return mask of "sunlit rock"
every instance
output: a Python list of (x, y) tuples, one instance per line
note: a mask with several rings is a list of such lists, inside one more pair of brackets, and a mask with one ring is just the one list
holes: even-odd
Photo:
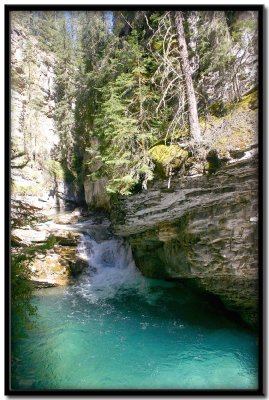
[(146, 192), (120, 199), (111, 212), (114, 232), (118, 235), (126, 237), (131, 245), (136, 264), (144, 275), (157, 278), (174, 279), (188, 278), (207, 291), (219, 296), (227, 308), (240, 313), (244, 320), (251, 324), (257, 323), (258, 275), (258, 228), (256, 215), (258, 202), (257, 181), (257, 157), (243, 159), (222, 167), (217, 174), (192, 177), (173, 177), (169, 191), (166, 180), (153, 182)]

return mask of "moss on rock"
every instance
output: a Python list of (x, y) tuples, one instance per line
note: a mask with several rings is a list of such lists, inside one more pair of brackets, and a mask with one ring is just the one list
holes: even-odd
[(258, 92), (257, 90), (243, 97), (241, 101), (236, 104), (235, 107), (238, 110), (244, 111), (250, 109), (252, 109), (253, 110), (258, 108)]
[(212, 116), (216, 118), (223, 117), (230, 113), (230, 112), (237, 111), (248, 111), (246, 110), (251, 109), (253, 110), (258, 108), (258, 91), (256, 90), (247, 95), (243, 96), (243, 97), (240, 101), (236, 103), (230, 102), (224, 102), (220, 101), (213, 104), (208, 107), (208, 110), (211, 115)]
[(221, 102), (217, 102), (208, 107), (208, 109), (209, 113), (215, 117), (222, 117), (228, 114), (228, 113), (231, 109), (231, 104), (220, 101)]
[(220, 137), (215, 144), (215, 148), (217, 149), (221, 156), (225, 156), (229, 152), (235, 150), (243, 150), (257, 141), (257, 134), (254, 129), (247, 125), (242, 124), (233, 128), (230, 134)]
[(157, 171), (163, 176), (168, 176), (170, 170), (179, 170), (184, 164), (188, 156), (188, 152), (186, 150), (180, 149), (178, 145), (168, 145), (170, 146), (162, 145), (157, 145), (149, 150), (149, 155), (153, 162), (155, 163)]

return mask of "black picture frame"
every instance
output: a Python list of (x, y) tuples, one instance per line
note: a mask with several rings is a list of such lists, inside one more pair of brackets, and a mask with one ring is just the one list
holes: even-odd
[[(5, 395), (12, 396), (105, 396), (181, 396), (206, 396), (210, 397), (223, 396), (260, 396), (265, 395), (265, 339), (265, 314), (264, 299), (266, 280), (264, 268), (264, 219), (265, 215), (263, 210), (264, 204), (264, 171), (265, 165), (264, 161), (265, 149), (264, 127), (265, 123), (265, 110), (264, 71), (264, 56), (265, 52), (264, 33), (264, 25), (265, 14), (264, 5), (223, 5), (179, 5), (171, 4), (155, 5), (151, 4), (135, 5), (118, 4), (108, 5), (82, 5), (56, 4), (46, 5), (19, 4), (15, 5), (5, 5), (5, 149), (6, 153), (5, 166), (5, 262), (5, 378)], [(71, 390), (13, 390), (10, 383), (11, 377), (11, 347), (10, 338), (11, 334), (10, 297), (10, 204), (11, 191), (10, 186), (10, 115), (11, 111), (10, 102), (10, 76), (11, 72), (10, 63), (10, 15), (11, 11), (59, 10), (72, 11), (119, 10), (129, 10), (194, 10), (220, 10), (249, 10), (258, 12), (259, 52), (258, 82), (259, 102), (259, 196), (259, 291), (259, 369), (258, 389), (253, 390), (182, 390), (178, 389), (148, 390), (124, 390), (107, 389)]]

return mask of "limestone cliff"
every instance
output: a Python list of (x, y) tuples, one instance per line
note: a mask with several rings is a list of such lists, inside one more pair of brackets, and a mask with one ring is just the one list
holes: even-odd
[(144, 275), (151, 277), (175, 279), (185, 278), (192, 279), (201, 287), (210, 292), (219, 296), (228, 309), (239, 312), (245, 321), (251, 324), (257, 323), (258, 271), (258, 224), (257, 205), (258, 201), (257, 184), (257, 158), (253, 153), (249, 152), (239, 160), (226, 165), (215, 174), (179, 177), (174, 177), (171, 182), (170, 189), (167, 189), (167, 181), (157, 181), (150, 186), (148, 191), (126, 198), (121, 198), (112, 211), (112, 218), (116, 234), (127, 238), (131, 245), (136, 263)]
[(88, 206), (92, 208), (103, 209), (110, 209), (110, 199), (109, 195), (106, 190), (106, 186), (108, 182), (108, 178), (100, 173), (103, 163), (100, 159), (100, 153), (99, 148), (100, 144), (98, 139), (92, 139), (90, 142), (90, 150), (85, 152), (84, 158), (85, 170), (84, 187), (85, 201)]
[(61, 209), (64, 205), (64, 200), (74, 201), (74, 195), (70, 195), (70, 191), (64, 180), (64, 174), (60, 164), (55, 156), (60, 139), (55, 122), (55, 87), (56, 77), (54, 69), (56, 61), (53, 54), (41, 50), (36, 38), (32, 36), (16, 22), (12, 20), (10, 37), (11, 41), (11, 155), (12, 189), (12, 198), (16, 199), (40, 208), (49, 209)]

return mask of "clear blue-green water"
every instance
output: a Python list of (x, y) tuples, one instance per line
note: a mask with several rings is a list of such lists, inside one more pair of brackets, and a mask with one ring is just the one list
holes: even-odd
[(168, 283), (144, 278), (137, 272), (129, 254), (125, 255), (122, 243), (112, 240), (99, 244), (88, 239), (91, 249), (83, 252), (91, 259), (90, 264), (94, 266), (93, 272), (84, 274), (77, 284), (66, 288), (50, 288), (37, 290), (33, 302), (38, 308), (38, 317), (33, 327), (24, 338), (19, 339), (14, 349), (14, 358), (12, 374), (12, 389), (106, 389), (110, 388), (129, 389), (257, 389), (257, 355), (258, 349), (255, 335), (229, 319), (213, 306), (210, 299), (179, 283)]

